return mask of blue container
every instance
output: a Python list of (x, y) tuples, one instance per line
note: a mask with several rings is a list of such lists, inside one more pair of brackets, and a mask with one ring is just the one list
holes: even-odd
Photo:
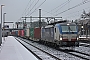
[(18, 31), (15, 31), (15, 36), (18, 36)]

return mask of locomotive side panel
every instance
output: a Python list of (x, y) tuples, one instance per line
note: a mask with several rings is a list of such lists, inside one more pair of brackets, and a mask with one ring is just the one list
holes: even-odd
[(60, 37), (59, 34), (60, 36), (59, 28), (58, 27), (54, 27), (54, 40), (59, 41), (60, 41)]
[(50, 42), (53, 42), (54, 38), (54, 28), (52, 27), (50, 28), (42, 28), (42, 37), (41, 35), (42, 40)]

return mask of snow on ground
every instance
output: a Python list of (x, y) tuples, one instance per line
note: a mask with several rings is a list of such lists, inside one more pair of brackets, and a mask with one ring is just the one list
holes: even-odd
[(5, 41), (3, 41), (2, 46), (0, 53), (0, 60), (39, 60), (31, 53), (23, 46), (17, 41), (16, 41), (14, 37), (10, 36), (6, 37), (5, 36)]
[(46, 46), (38, 44), (39, 43), (31, 43), (34, 44), (36, 46), (41, 48), (45, 51), (49, 52), (49, 53), (58, 57), (62, 60), (84, 60), (82, 59), (69, 54), (65, 53), (61, 51), (59, 51), (55, 49), (50, 48)]
[(81, 52), (83, 52), (87, 54), (90, 54), (90, 48), (88, 47), (78, 46), (80, 47), (76, 47), (75, 50)]

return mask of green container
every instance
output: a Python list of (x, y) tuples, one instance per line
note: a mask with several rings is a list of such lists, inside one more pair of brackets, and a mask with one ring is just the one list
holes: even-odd
[(30, 37), (33, 38), (34, 38), (34, 28), (30, 28)]

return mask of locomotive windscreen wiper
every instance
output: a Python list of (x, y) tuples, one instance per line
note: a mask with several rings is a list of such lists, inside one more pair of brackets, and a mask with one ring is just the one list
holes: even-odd
[(72, 31), (72, 33), (74, 33), (72, 29), (71, 30), (70, 26), (68, 26), (69, 32)]

